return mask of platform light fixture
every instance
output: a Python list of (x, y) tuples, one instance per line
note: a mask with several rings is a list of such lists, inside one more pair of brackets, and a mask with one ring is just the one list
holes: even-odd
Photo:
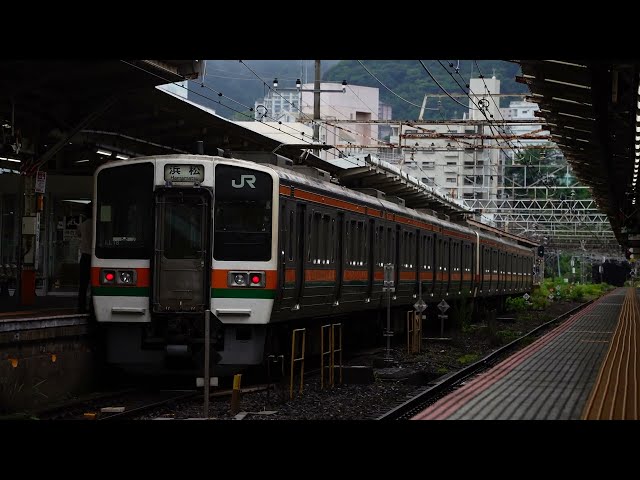
[(112, 152), (107, 150), (101, 149), (97, 149), (96, 153), (100, 155), (112, 156)]

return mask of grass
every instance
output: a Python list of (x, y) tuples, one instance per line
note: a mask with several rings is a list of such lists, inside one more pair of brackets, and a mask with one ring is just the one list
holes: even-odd
[(479, 355), (470, 353), (471, 354), (466, 354), (462, 356), (457, 359), (458, 363), (463, 366), (476, 362), (479, 358)]

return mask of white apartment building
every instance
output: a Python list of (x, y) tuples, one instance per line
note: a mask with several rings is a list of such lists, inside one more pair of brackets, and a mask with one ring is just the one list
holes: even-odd
[[(489, 96), (500, 93), (500, 81), (494, 78), (488, 79), (477, 78), (470, 81), (470, 90), (473, 101), (469, 100), (469, 113), (464, 115), (464, 120), (473, 120), (478, 122), (447, 125), (426, 123), (412, 126), (402, 125), (402, 132), (399, 126), (393, 124), (390, 142), (400, 145), (402, 154), (396, 158), (403, 170), (427, 184), (437, 187), (455, 199), (499, 199), (503, 180), (504, 156), (495, 139), (487, 139), (486, 136), (499, 136), (497, 126), (492, 124), (487, 120), (499, 119), (499, 97)], [(500, 139), (500, 145), (505, 143)]]
[(273, 90), (270, 90), (267, 96), (262, 99), (256, 101), (254, 105), (254, 117), (256, 121), (273, 122), (280, 121), (290, 123), (296, 122), (300, 116), (300, 91), (295, 91), (279, 90), (275, 94)]
[[(319, 134), (319, 141), (336, 146), (342, 150), (348, 150), (355, 146), (378, 146), (379, 125), (364, 123), (332, 123), (338, 120), (343, 121), (348, 120), (365, 121), (378, 120), (380, 111), (379, 88), (350, 85), (345, 86), (340, 83), (322, 82), (320, 88), (320, 117), (322, 122)], [(288, 123), (299, 122), (311, 125), (314, 115), (314, 83), (304, 83), (299, 90), (289, 89), (271, 90), (266, 97), (255, 102), (255, 120), (267, 122), (280, 121)], [(381, 110), (390, 116), (390, 107)]]
[[(534, 121), (538, 119), (533, 113), (539, 110), (539, 106), (535, 103), (523, 101), (511, 101), (509, 107), (500, 109), (502, 116), (505, 120), (530, 120)], [(527, 134), (532, 136), (541, 135), (549, 135), (549, 130), (542, 130), (542, 123), (532, 123), (530, 124), (515, 124), (509, 125), (508, 130), (510, 134), (521, 136)], [(514, 144), (516, 152), (521, 148), (534, 145), (548, 145), (549, 141), (545, 139), (526, 138), (528, 139), (520, 139)], [(513, 150), (508, 150), (507, 155), (512, 159), (514, 155)]]

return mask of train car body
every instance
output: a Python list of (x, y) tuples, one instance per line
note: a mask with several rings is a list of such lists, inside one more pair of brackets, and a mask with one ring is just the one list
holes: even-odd
[(221, 157), (194, 155), (166, 155), (111, 162), (97, 169), (94, 179), (94, 242), (91, 281), (94, 313), (105, 333), (107, 362), (133, 368), (162, 364), (168, 354), (202, 355), (204, 311), (209, 310), (216, 325), (212, 340), (219, 373), (262, 363), (270, 329), (280, 325), (291, 325), (300, 320), (379, 310), (387, 306), (383, 285), (384, 265), (394, 265), (395, 289), (391, 302), (393, 308), (411, 307), (420, 294), (427, 303), (464, 297), (500, 297), (531, 290), (534, 250), (508, 240), (328, 182), (318, 180), (283, 167)]

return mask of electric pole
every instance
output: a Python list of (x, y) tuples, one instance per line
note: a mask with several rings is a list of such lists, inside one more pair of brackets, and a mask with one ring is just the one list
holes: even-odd
[[(315, 71), (314, 94), (314, 113), (313, 120), (314, 118), (313, 133), (313, 143), (319, 143), (320, 107), (320, 100), (321, 78), (321, 60), (315, 60)], [(320, 153), (320, 148), (314, 148), (314, 154), (319, 157)]]

